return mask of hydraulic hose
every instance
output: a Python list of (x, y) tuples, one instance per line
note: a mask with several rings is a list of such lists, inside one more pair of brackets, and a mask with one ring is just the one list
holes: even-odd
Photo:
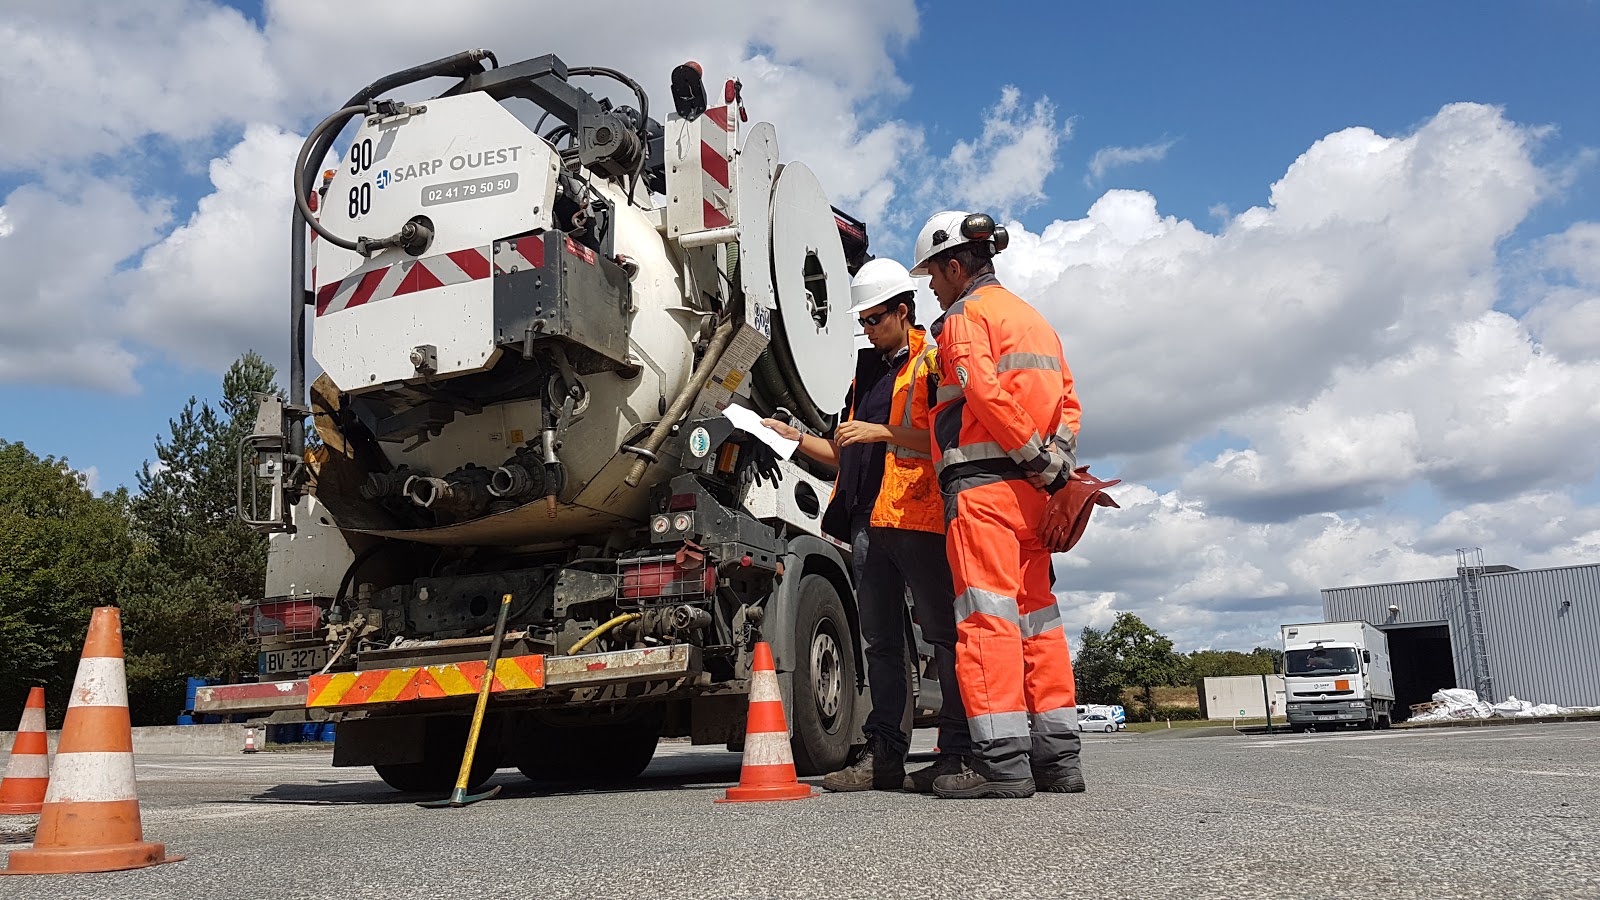
[(587, 646), (612, 629), (620, 625), (643, 618), (640, 613), (627, 613), (616, 616), (598, 626), (582, 638), (568, 650), (567, 655), (576, 655)]
[[(363, 104), (344, 107), (324, 120), (312, 130), (304, 142), (297, 158), (294, 171), (298, 174), (303, 173), (314, 148), (321, 143), (325, 134), (336, 135), (353, 116), (366, 113), (369, 107)], [(296, 205), (302, 219), (312, 228), (315, 233), (333, 245), (360, 253), (360, 244), (337, 236), (322, 226), (309, 208), (307, 191), (295, 190)]]

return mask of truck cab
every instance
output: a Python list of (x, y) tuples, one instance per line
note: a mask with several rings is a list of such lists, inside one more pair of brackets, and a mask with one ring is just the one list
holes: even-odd
[(1385, 634), (1366, 622), (1348, 623), (1318, 623), (1283, 626), (1285, 688), (1288, 720), (1293, 730), (1299, 732), (1345, 726), (1387, 728), (1391, 724), (1394, 695)]

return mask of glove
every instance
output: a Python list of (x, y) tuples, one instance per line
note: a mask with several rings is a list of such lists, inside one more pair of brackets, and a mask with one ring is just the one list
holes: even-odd
[(780, 461), (776, 452), (759, 440), (752, 439), (742, 443), (743, 468), (741, 472), (742, 479), (746, 481), (770, 481), (774, 487), (782, 481), (782, 473), (779, 465)]
[(1088, 465), (1076, 469), (1067, 484), (1051, 496), (1036, 532), (1042, 544), (1052, 552), (1066, 552), (1074, 547), (1086, 529), (1094, 506), (1121, 508), (1104, 490), (1119, 483), (1120, 479), (1103, 481), (1088, 474)]

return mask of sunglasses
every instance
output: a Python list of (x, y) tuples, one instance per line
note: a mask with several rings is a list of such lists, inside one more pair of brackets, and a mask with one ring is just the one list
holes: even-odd
[(891, 315), (892, 310), (886, 310), (875, 314), (858, 318), (859, 324), (863, 327), (874, 327), (881, 323), (884, 319)]

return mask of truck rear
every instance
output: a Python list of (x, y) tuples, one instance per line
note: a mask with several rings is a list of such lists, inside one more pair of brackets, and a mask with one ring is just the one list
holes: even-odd
[[(264, 397), (254, 432), (241, 449), (240, 513), (270, 539), (266, 592), (246, 616), (260, 645), (261, 682), (201, 689), (195, 711), (338, 722), (334, 765), (372, 765), (396, 789), (437, 791), (450, 784), (478, 687), (491, 678), (492, 703), (474, 782), (510, 765), (535, 778), (627, 778), (643, 770), (661, 736), (740, 747), (753, 643), (773, 645), (802, 772), (841, 766), (865, 716), (866, 692), (847, 548), (820, 531), (833, 472), (776, 455), (721, 414), (731, 402), (824, 432), (852, 371), (854, 326), (847, 314), (850, 273), (867, 259), (866, 226), (830, 206), (816, 176), (800, 162), (780, 164), (774, 128), (747, 119), (736, 80), (710, 93), (693, 63), (672, 72), (674, 110), (658, 123), (643, 88), (625, 73), (543, 57), (500, 67), (488, 52), (470, 51), (379, 79), (312, 131), (297, 163), (291, 298), (291, 385), (288, 400)], [(484, 667), (500, 597), (514, 596), (502, 657), (492, 673)], [(385, 95), (441, 77), (446, 87), (431, 99), (406, 103)], [(575, 86), (578, 77), (620, 84), (626, 104)], [(338, 166), (321, 173), (322, 160), (346, 125), (355, 125)], [(305, 399), (306, 326), (321, 374)]]
[(1331, 622), (1282, 626), (1287, 721), (1295, 732), (1354, 725), (1371, 729), (1390, 727), (1395, 697), (1386, 635), (1368, 622)]

